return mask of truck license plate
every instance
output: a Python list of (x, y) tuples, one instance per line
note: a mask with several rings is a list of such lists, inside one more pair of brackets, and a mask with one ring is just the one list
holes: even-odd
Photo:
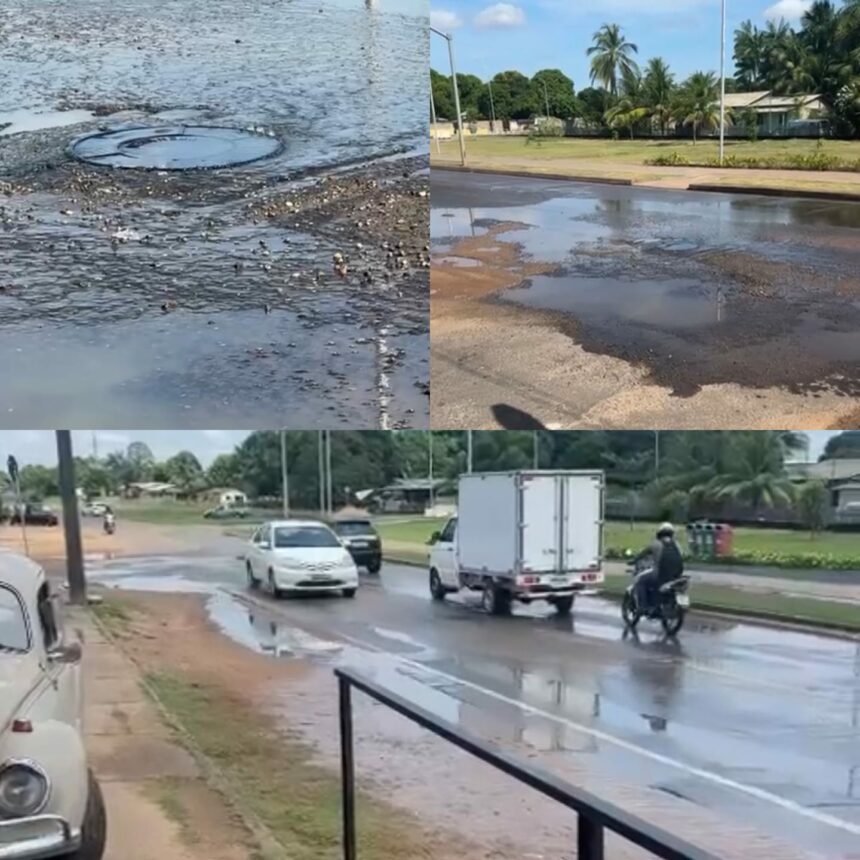
[(567, 578), (562, 576), (556, 576), (551, 578), (552, 585), (567, 585)]

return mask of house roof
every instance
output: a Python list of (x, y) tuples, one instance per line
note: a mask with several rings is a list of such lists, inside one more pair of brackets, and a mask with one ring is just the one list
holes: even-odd
[(855, 478), (860, 480), (860, 459), (832, 459), (821, 461), (817, 463), (808, 465), (805, 470), (806, 477), (816, 478), (828, 481), (844, 481)]
[(726, 107), (735, 109), (749, 107), (765, 97), (770, 95), (770, 91), (758, 91), (749, 93), (727, 93), (725, 99)]
[(799, 106), (805, 106), (815, 102), (820, 101), (820, 95), (814, 94), (802, 94), (791, 96), (779, 96), (771, 94), (766, 94), (765, 97), (757, 101), (753, 105), (753, 109), (757, 112), (778, 112), (794, 109)]
[(157, 482), (138, 482), (130, 484), (130, 486), (139, 489), (144, 492), (161, 492), (176, 489), (175, 485), (171, 483)]

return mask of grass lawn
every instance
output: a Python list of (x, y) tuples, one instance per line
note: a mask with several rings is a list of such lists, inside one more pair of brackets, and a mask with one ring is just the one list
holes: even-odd
[(263, 512), (250, 510), (247, 519), (204, 519), (203, 515), (205, 511), (217, 506), (212, 503), (178, 501), (171, 499), (157, 499), (123, 500), (108, 501), (119, 519), (161, 525), (210, 525), (223, 527), (225, 525), (248, 524), (262, 521), (268, 515)]
[[(735, 531), (735, 548), (739, 551), (778, 551), (784, 553), (827, 553), (838, 557), (853, 558), (860, 557), (860, 533), (823, 533), (811, 540), (808, 533), (788, 530), (744, 528), (740, 527)], [(420, 518), (392, 523), (378, 522), (377, 527), (384, 541), (393, 541), (392, 549), (397, 548), (399, 556), (400, 544), (414, 546), (401, 549), (411, 549), (420, 560), (426, 557), (427, 550), (426, 543), (433, 531), (441, 529), (445, 519)], [(627, 522), (608, 521), (605, 528), (605, 542), (607, 548), (622, 550), (629, 548), (637, 551), (653, 539), (656, 523), (635, 522), (632, 528)]]
[[(595, 160), (640, 166), (648, 159), (677, 152), (690, 160), (705, 161), (719, 156), (719, 142), (708, 140), (694, 144), (690, 141), (619, 140), (562, 138), (531, 142), (522, 136), (502, 137), (484, 137), (466, 138), (467, 157), (500, 159), (513, 158), (524, 158), (537, 161), (576, 160)], [(737, 157), (784, 158), (816, 152), (818, 140), (763, 140), (754, 143), (747, 141), (726, 141), (726, 153)], [(826, 140), (823, 144), (823, 153), (846, 160), (860, 160), (860, 141), (846, 141)], [(456, 141), (445, 141), (441, 143), (442, 154), (438, 157), (435, 143), (430, 147), (433, 159), (459, 161), (459, 151)]]

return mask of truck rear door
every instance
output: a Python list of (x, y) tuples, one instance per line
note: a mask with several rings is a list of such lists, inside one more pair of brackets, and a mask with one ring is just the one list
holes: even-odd
[(561, 568), (561, 560), (559, 556), (560, 533), (559, 508), (560, 499), (556, 475), (532, 475), (526, 474), (521, 477), (521, 571), (528, 573), (549, 573), (557, 571)]
[(578, 571), (600, 570), (602, 558), (603, 505), (603, 476), (596, 475), (569, 475), (563, 478), (563, 495), (565, 508), (563, 528), (565, 565), (565, 570)]

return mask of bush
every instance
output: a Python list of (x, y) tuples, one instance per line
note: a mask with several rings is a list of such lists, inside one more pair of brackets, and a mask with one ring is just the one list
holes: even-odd
[[(832, 554), (811, 552), (805, 553), (785, 553), (773, 551), (748, 550), (750, 551), (736, 551), (733, 556), (702, 560), (709, 564), (732, 566), (754, 566), (777, 567), (792, 569), (822, 569), (844, 571), (860, 570), (860, 555), (854, 557), (838, 556)], [(626, 548), (607, 547), (605, 554), (606, 560), (624, 560)], [(688, 561), (691, 565), (695, 564), (696, 559), (688, 556)]]
[(670, 154), (658, 156), (653, 159), (647, 160), (646, 164), (657, 166), (690, 166), (691, 162), (687, 158), (676, 151), (674, 151)]

